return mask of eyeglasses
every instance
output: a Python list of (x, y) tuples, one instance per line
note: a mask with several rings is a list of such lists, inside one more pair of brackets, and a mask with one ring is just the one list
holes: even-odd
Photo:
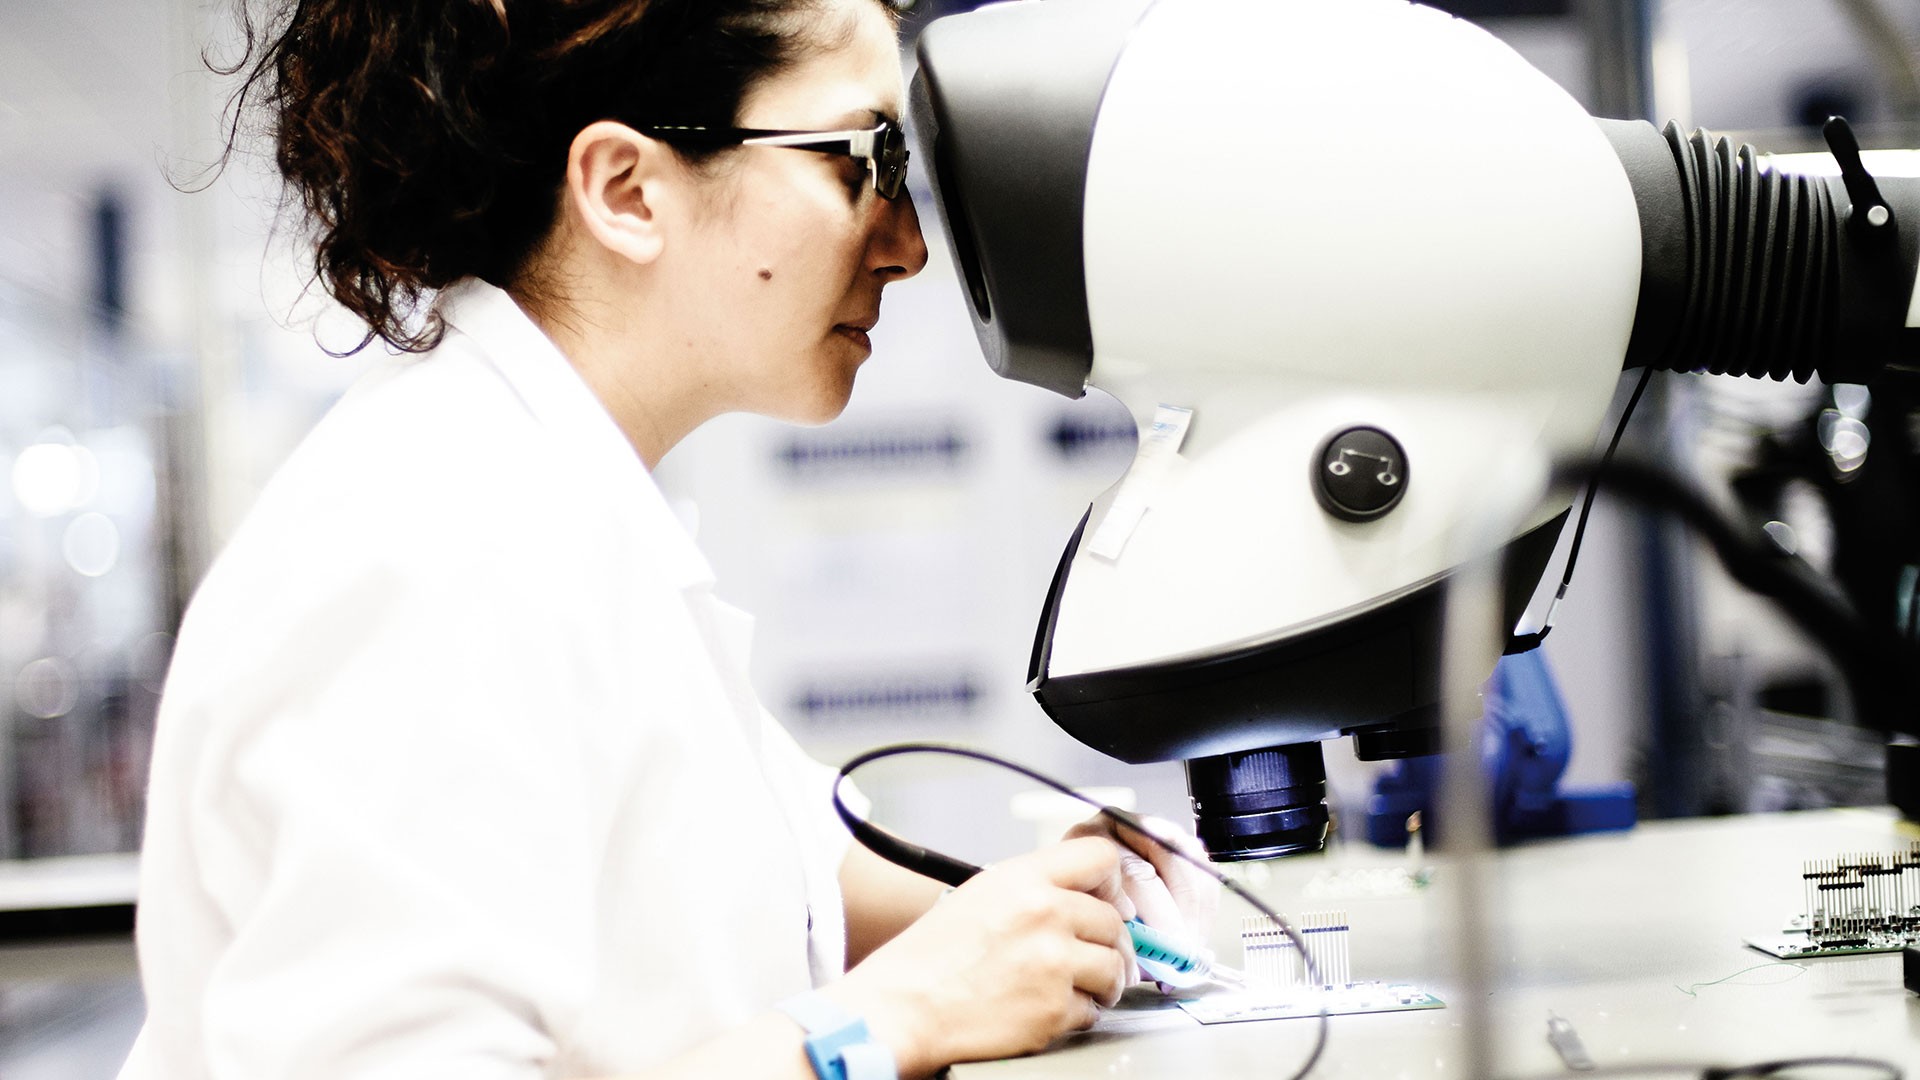
[(670, 144), (709, 147), (752, 145), (792, 148), (865, 160), (874, 190), (885, 199), (894, 200), (904, 191), (909, 155), (903, 130), (897, 122), (888, 119), (869, 129), (818, 131), (665, 125), (639, 127), (640, 132)]

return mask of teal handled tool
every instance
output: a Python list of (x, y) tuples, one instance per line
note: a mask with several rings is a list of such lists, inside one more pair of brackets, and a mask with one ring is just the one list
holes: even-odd
[(1136, 958), (1142, 970), (1156, 981), (1177, 989), (1191, 989), (1210, 984), (1231, 989), (1245, 989), (1245, 977), (1234, 969), (1214, 963), (1213, 951), (1202, 948), (1197, 954), (1182, 950), (1168, 936), (1136, 918), (1127, 922)]

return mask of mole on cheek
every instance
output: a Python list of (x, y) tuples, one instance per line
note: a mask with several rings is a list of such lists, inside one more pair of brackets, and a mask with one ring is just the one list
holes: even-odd
[(771, 269), (763, 268), (758, 271), (758, 277), (763, 281), (770, 281), (773, 277), (773, 273)]

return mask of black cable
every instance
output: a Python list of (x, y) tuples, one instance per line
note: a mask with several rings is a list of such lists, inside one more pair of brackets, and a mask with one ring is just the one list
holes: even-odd
[[(1619, 445), (1632, 415), (1650, 381), (1655, 369), (1649, 366), (1643, 368), (1641, 377), (1623, 409), (1613, 434), (1587, 484), (1582, 505), (1568, 553), (1561, 581), (1555, 593), (1553, 604), (1557, 605), (1567, 594), (1581, 549), (1590, 514), (1600, 485)], [(1546, 623), (1536, 633), (1513, 635), (1504, 651), (1509, 655), (1530, 650), (1541, 645), (1552, 629), (1552, 609), (1550, 605)]]
[[(1788, 1059), (1724, 1068), (1708, 1068), (1701, 1073), (1701, 1080), (1732, 1080), (1769, 1077), (1788, 1071), (1812, 1067), (1855, 1067), (1884, 1071), (1885, 1080), (1903, 1080), (1903, 1071), (1892, 1063), (1877, 1059), (1847, 1056), (1821, 1056)], [(1870, 1080), (1882, 1080), (1878, 1075)]]
[(1563, 598), (1572, 579), (1574, 568), (1579, 556), (1589, 516), (1601, 483), (1620, 443), (1629, 421), (1649, 384), (1654, 371), (1652, 367), (1643, 368), (1642, 375), (1624, 407), (1614, 433), (1587, 485), (1581, 511), (1570, 547), (1567, 562), (1557, 596)]
[[(861, 845), (895, 865), (956, 887), (979, 871), (977, 867), (904, 840), (853, 813), (841, 796), (842, 783), (857, 768), (878, 759), (914, 754), (934, 754), (962, 757), (999, 766), (1095, 808), (1099, 814), (1151, 840), (1155, 845), (1190, 864), (1259, 911), (1286, 935), (1303, 961), (1308, 984), (1319, 985), (1320, 974), (1302, 936), (1288, 920), (1205, 861), (1155, 834), (1137, 816), (1093, 799), (1038, 771), (994, 754), (965, 747), (933, 743), (901, 743), (879, 747), (857, 755), (841, 767), (831, 791), (835, 811)], [(1324, 998), (1318, 1013), (1316, 1035), (1310, 1054), (1289, 1080), (1301, 1080), (1309, 1074), (1323, 1054), (1331, 1022)]]

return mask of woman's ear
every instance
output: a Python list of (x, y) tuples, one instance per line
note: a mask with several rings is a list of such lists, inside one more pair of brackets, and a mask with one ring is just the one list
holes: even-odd
[(614, 121), (597, 121), (578, 131), (570, 146), (565, 183), (565, 203), (584, 231), (608, 251), (635, 264), (650, 264), (664, 249), (669, 214), (662, 213), (674, 204), (686, 170), (672, 150), (665, 144)]

